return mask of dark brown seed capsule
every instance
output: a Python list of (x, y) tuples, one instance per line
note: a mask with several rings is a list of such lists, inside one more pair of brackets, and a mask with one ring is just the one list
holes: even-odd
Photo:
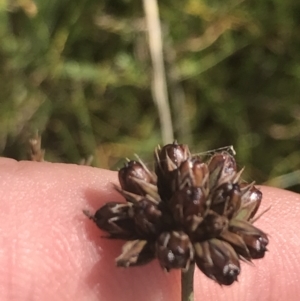
[(181, 190), (174, 193), (170, 201), (170, 207), (173, 214), (174, 219), (186, 228), (188, 232), (194, 231), (203, 220), (208, 209), (209, 205), (207, 201), (206, 195), (202, 188), (198, 187), (186, 187)]
[(142, 235), (152, 234), (157, 234), (161, 231), (163, 223), (162, 217), (162, 213), (157, 204), (146, 198), (143, 198), (143, 199), (133, 205), (134, 216), (134, 220), (136, 225), (136, 231)]
[(229, 231), (235, 233), (241, 237), (248, 249), (250, 254), (251, 258), (256, 259), (264, 257), (265, 253), (267, 250), (267, 246), (269, 241), (267, 236), (264, 232), (259, 229), (255, 227), (250, 223), (246, 221), (238, 220), (231, 220), (228, 227)]
[(177, 173), (176, 171), (183, 161), (187, 160), (191, 156), (187, 145), (179, 144), (176, 141), (172, 144), (168, 144), (161, 148), (159, 147), (155, 149), (155, 172), (157, 176), (157, 183), (158, 191), (162, 199), (166, 201), (171, 197), (172, 193), (175, 189), (176, 185), (176, 179)]
[(116, 265), (120, 267), (124, 267), (137, 266), (146, 264), (155, 258), (154, 246), (150, 243), (145, 240), (136, 240), (132, 241), (129, 241), (123, 246), (122, 250), (122, 254), (118, 257), (116, 259)]
[(220, 235), (222, 231), (226, 230), (228, 225), (228, 219), (224, 216), (218, 214), (211, 210), (210, 210), (203, 221), (191, 235), (193, 237), (193, 241), (202, 241), (206, 239), (216, 238)]
[(134, 161), (130, 161), (118, 172), (119, 180), (122, 189), (129, 192), (140, 195), (146, 195), (149, 189), (156, 189), (155, 185), (155, 178), (152, 174), (141, 162)]
[(232, 217), (237, 211), (241, 206), (241, 192), (238, 184), (232, 184), (231, 182), (227, 182), (227, 183), (222, 184), (213, 191), (211, 198), (211, 209), (221, 215), (223, 215), (231, 219)]
[(189, 159), (188, 159), (181, 164), (178, 169), (176, 180), (177, 184), (176, 190), (179, 190), (186, 186), (202, 187), (203, 189), (207, 190), (208, 188), (208, 179), (209, 173), (207, 164), (203, 163), (199, 159), (194, 157), (195, 158)]
[(171, 144), (168, 144), (161, 148), (158, 147), (155, 152), (156, 156), (156, 164), (157, 162), (159, 168), (164, 172), (162, 173), (168, 173), (179, 167), (182, 162), (188, 159), (191, 155), (189, 151), (188, 146), (183, 144), (178, 144), (176, 141)]
[(217, 239), (211, 239), (194, 245), (195, 251), (195, 260), (197, 265), (205, 275), (222, 285), (231, 285), (237, 278), (240, 272), (240, 268), (239, 259), (237, 255), (233, 249), (228, 243), (221, 241)]
[(216, 187), (220, 185), (233, 179), (236, 174), (236, 164), (235, 160), (230, 154), (226, 152), (221, 152), (223, 153), (218, 153), (214, 155), (213, 155), (208, 164), (208, 168), (210, 173), (209, 180), (209, 187), (211, 188)]
[(182, 269), (186, 271), (189, 267), (190, 263), (193, 259), (194, 254), (192, 245), (189, 238), (185, 233), (181, 231), (177, 232), (173, 231), (171, 232), (163, 232), (158, 238), (156, 242), (156, 255), (158, 259), (161, 266), (168, 271), (171, 269)]
[(91, 216), (88, 212), (84, 212), (88, 217), (94, 221), (99, 228), (109, 233), (111, 238), (128, 239), (132, 239), (130, 238), (136, 237), (135, 226), (134, 221), (131, 216), (132, 214), (131, 212), (132, 208), (131, 204), (128, 203), (114, 202), (107, 203), (98, 210), (96, 212), (94, 216)]
[(251, 261), (251, 256), (247, 247), (242, 237), (237, 234), (234, 233), (227, 230), (225, 230), (220, 234), (220, 238), (225, 241), (227, 242), (233, 247), (237, 254), (241, 256), (249, 261)]
[(268, 240), (267, 236), (265, 234), (254, 236), (256, 235), (248, 235), (242, 234), (241, 236), (247, 246), (248, 249), (251, 257), (252, 259), (256, 259), (263, 258), (267, 250), (266, 246), (267, 246), (269, 241)]
[(248, 208), (247, 213), (246, 219), (248, 220), (253, 218), (257, 212), (260, 206), (262, 199), (262, 192), (256, 188), (253, 184), (242, 183), (240, 185), (242, 196), (242, 205), (244, 208)]

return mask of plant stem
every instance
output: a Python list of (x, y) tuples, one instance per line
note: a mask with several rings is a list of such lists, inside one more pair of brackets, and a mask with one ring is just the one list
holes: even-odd
[(195, 264), (191, 264), (187, 272), (181, 272), (181, 286), (182, 294), (181, 301), (194, 301), (194, 274)]
[(168, 92), (167, 88), (163, 54), (163, 50), (161, 26), (159, 16), (159, 11), (158, 4), (157, 0), (143, 0), (144, 9), (148, 32), (150, 54), (151, 56), (153, 71), (152, 88), (152, 92), (155, 103), (156, 103), (160, 121), (161, 126), (162, 138), (164, 144), (170, 143), (174, 140), (171, 113), (168, 97)]

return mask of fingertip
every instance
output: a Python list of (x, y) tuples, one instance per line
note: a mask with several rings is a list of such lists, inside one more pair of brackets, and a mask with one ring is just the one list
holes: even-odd
[[(88, 211), (92, 214), (102, 205), (109, 201), (118, 201), (123, 199), (113, 188), (112, 183), (117, 183), (117, 173), (84, 166), (46, 163), (20, 162), (0, 159), (0, 189), (1, 193), (0, 230), (0, 239), (6, 242), (0, 257), (1, 276), (0, 283), (6, 286), (5, 292), (0, 290), (0, 296), (7, 296), (2, 300), (24, 300), (24, 296), (30, 295), (32, 300), (100, 300), (173, 300), (180, 300), (180, 271), (163, 272), (156, 261), (144, 266), (125, 269), (115, 267), (115, 258), (120, 254), (123, 242), (101, 238), (104, 234), (82, 211)], [(253, 301), (296, 300), (300, 293), (298, 284), (300, 268), (298, 261), (300, 237), (297, 229), (300, 216), (300, 200), (299, 195), (273, 188), (262, 187), (263, 199), (261, 211), (271, 205), (271, 210), (262, 216), (255, 224), (270, 236), (269, 250), (264, 259), (254, 261), (255, 267), (242, 263), (242, 271), (238, 281), (229, 287), (221, 287), (196, 269), (195, 276), (195, 300), (238, 300)], [(15, 283), (14, 290), (9, 292), (9, 283)], [(39, 283), (39, 289), (32, 290), (33, 283)]]

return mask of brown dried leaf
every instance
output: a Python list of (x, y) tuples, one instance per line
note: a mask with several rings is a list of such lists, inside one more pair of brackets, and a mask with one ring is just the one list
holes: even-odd
[(142, 265), (146, 264), (151, 261), (155, 257), (154, 252), (154, 248), (145, 240), (135, 240), (133, 241), (129, 241), (125, 243), (122, 249), (122, 252), (120, 256), (116, 258), (116, 265), (120, 267), (126, 267)]

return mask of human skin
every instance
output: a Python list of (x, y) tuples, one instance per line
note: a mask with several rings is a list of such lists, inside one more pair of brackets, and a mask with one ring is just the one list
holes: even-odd
[[(111, 183), (117, 183), (116, 172), (83, 166), (50, 163), (22, 162), (1, 158), (0, 164), (0, 301), (51, 301), (95, 301), (180, 301), (180, 271), (174, 271), (167, 273), (160, 268), (156, 260), (146, 266), (124, 269), (115, 267), (114, 260), (120, 253), (123, 242), (103, 238), (104, 233), (82, 213), (83, 208), (93, 212), (107, 201), (117, 201), (123, 198), (114, 191)], [(272, 206), (255, 224), (269, 235), (270, 242), (264, 259), (253, 261), (253, 265), (242, 263), (242, 271), (239, 277), (239, 281), (228, 287), (221, 287), (196, 269), (195, 278), (195, 300), (238, 301), (288, 301), (299, 300), (300, 292), (300, 260), (300, 236), (299, 232), (300, 210), (300, 198), (298, 194), (270, 187), (261, 187), (263, 194), (263, 200), (260, 211)]]

